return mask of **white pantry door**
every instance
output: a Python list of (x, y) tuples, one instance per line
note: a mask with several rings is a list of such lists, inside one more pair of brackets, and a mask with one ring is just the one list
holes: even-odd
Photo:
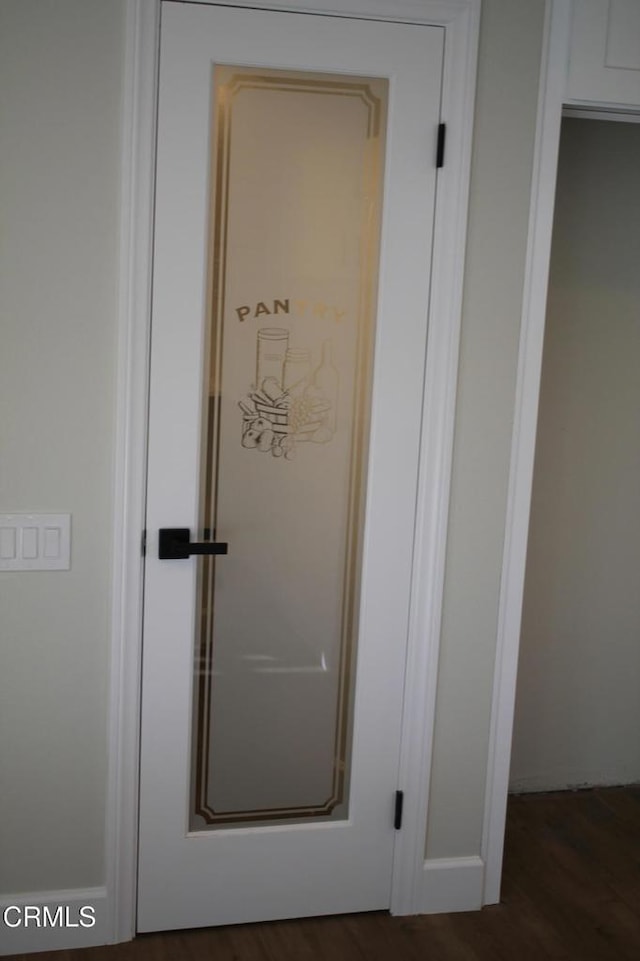
[[(436, 176), (435, 164), (443, 51), (442, 28), (325, 16), (166, 2), (162, 7), (154, 265), (142, 718), (138, 929), (144, 931), (377, 909), (389, 907), (414, 527)], [(217, 543), (224, 553), (187, 556), (185, 537), (195, 544)]]

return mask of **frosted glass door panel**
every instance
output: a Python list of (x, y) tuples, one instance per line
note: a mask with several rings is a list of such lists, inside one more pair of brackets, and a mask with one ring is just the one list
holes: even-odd
[(360, 561), (388, 81), (382, 79), (217, 66), (213, 75), (210, 313), (202, 468), (202, 535), (229, 542), (228, 556), (200, 560), (194, 713), (191, 829), (347, 817), (352, 683), (355, 672)]

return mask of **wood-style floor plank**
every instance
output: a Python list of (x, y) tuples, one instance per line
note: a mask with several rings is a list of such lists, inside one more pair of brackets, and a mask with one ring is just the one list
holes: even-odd
[(640, 786), (512, 797), (509, 801), (502, 901), (479, 912), (392, 919), (386, 912), (145, 935), (126, 945), (12, 957), (5, 961), (640, 961)]

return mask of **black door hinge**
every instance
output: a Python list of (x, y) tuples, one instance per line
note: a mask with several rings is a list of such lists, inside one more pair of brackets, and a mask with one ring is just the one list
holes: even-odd
[(144, 558), (146, 556), (147, 534), (146, 529), (142, 531), (141, 545), (141, 553)]
[(440, 123), (438, 127), (436, 158), (436, 168), (442, 168), (444, 164), (445, 141), (446, 137), (446, 124)]
[(394, 828), (397, 830), (401, 829), (402, 823), (403, 801), (404, 795), (403, 791), (397, 790), (395, 795), (394, 818)]

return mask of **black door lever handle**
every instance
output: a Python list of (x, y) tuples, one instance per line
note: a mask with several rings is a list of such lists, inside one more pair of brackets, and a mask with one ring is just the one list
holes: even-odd
[(192, 555), (220, 555), (228, 553), (228, 544), (224, 542), (207, 541), (203, 542), (190, 542), (190, 530), (186, 528), (159, 529), (159, 546), (158, 555), (159, 559), (185, 559)]

